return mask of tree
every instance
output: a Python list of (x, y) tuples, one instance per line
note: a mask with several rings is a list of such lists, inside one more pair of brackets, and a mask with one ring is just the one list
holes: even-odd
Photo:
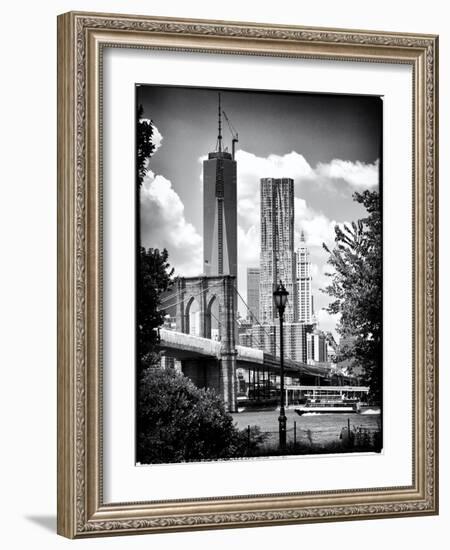
[(153, 124), (151, 120), (142, 118), (144, 112), (142, 104), (137, 107), (136, 136), (136, 187), (139, 191), (147, 171), (149, 158), (151, 157), (155, 149), (152, 139), (153, 137)]
[(167, 250), (147, 249), (141, 247), (140, 254), (139, 270), (137, 280), (137, 359), (139, 372), (159, 360), (159, 355), (157, 351), (158, 337), (157, 330), (163, 323), (164, 310), (161, 309), (161, 295), (169, 290), (172, 286), (174, 269), (169, 264)]
[(226, 413), (222, 400), (211, 390), (199, 389), (187, 378), (173, 369), (148, 368), (143, 374), (139, 388), (139, 412), (137, 430), (137, 461), (143, 463), (164, 463), (227, 458), (246, 455), (247, 437), (234, 426), (232, 416)]
[(151, 120), (143, 118), (143, 106), (139, 105), (137, 109), (136, 118), (136, 172), (135, 193), (136, 215), (136, 242), (137, 268), (139, 271), (141, 243), (141, 226), (140, 191), (143, 181), (148, 169), (148, 162), (155, 149), (153, 142), (153, 136), (154, 128)]
[(157, 339), (157, 328), (162, 324), (164, 312), (160, 310), (160, 296), (169, 289), (172, 283), (173, 270), (168, 263), (168, 253), (166, 249), (160, 250), (151, 248), (147, 250), (141, 246), (140, 223), (140, 189), (148, 169), (148, 162), (155, 149), (152, 139), (154, 130), (153, 124), (151, 120), (143, 118), (144, 110), (141, 104), (137, 107), (136, 121), (136, 216), (137, 220), (136, 227), (137, 259), (136, 263), (137, 275), (136, 293), (137, 313), (137, 336), (136, 340), (138, 372), (160, 360), (156, 349)]
[(382, 233), (379, 191), (367, 191), (353, 194), (353, 199), (367, 208), (368, 216), (350, 224), (335, 227), (335, 246), (332, 251), (323, 243), (324, 249), (330, 254), (328, 262), (334, 269), (334, 273), (328, 274), (331, 278), (331, 283), (323, 291), (335, 299), (328, 306), (327, 311), (332, 314), (341, 314), (337, 329), (345, 345), (340, 346), (337, 361), (348, 359), (352, 360), (354, 365), (362, 367), (366, 381), (370, 386), (372, 396), (377, 399), (381, 398), (382, 379)]

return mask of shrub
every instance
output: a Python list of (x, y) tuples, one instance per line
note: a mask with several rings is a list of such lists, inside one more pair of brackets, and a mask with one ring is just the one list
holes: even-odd
[(234, 456), (239, 457), (248, 457), (259, 456), (261, 448), (269, 438), (269, 434), (261, 431), (260, 426), (254, 425), (239, 431), (236, 435), (235, 442)]
[(226, 412), (220, 398), (211, 390), (199, 389), (186, 377), (172, 369), (147, 368), (138, 379), (137, 449), (137, 461), (141, 463), (161, 463), (208, 460), (243, 456), (243, 436), (234, 425), (232, 416)]

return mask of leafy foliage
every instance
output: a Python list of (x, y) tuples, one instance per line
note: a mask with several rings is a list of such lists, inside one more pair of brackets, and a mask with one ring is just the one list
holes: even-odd
[(382, 327), (382, 230), (379, 192), (375, 191), (366, 191), (352, 195), (355, 200), (364, 205), (368, 213), (367, 217), (342, 227), (335, 226), (335, 246), (332, 251), (324, 244), (325, 250), (330, 254), (328, 262), (334, 269), (334, 273), (329, 274), (332, 282), (323, 290), (334, 299), (326, 310), (332, 314), (340, 314), (340, 320), (337, 329), (344, 344), (339, 348), (338, 360), (352, 359), (354, 365), (362, 367), (365, 374), (365, 381), (370, 385), (372, 396), (379, 399), (381, 395)]
[(139, 104), (137, 111), (136, 138), (136, 187), (139, 189), (146, 174), (148, 161), (155, 149), (155, 147), (152, 141), (153, 133), (153, 126), (152, 121), (143, 118), (143, 106)]
[(159, 362), (159, 355), (156, 348), (158, 340), (157, 328), (162, 324), (164, 312), (160, 310), (160, 300), (161, 294), (167, 291), (172, 285), (173, 270), (168, 262), (168, 253), (166, 249), (161, 250), (155, 249), (146, 249), (141, 246), (140, 235), (140, 189), (148, 167), (148, 161), (155, 149), (152, 142), (153, 132), (153, 126), (152, 121), (143, 118), (143, 106), (139, 105), (137, 110), (136, 131), (136, 208), (137, 226), (136, 230), (137, 256), (136, 268), (137, 272), (136, 290), (137, 306), (137, 339), (136, 343), (137, 349), (137, 359), (138, 373), (146, 367)]
[[(141, 377), (138, 394), (139, 404), (137, 460), (142, 463), (165, 463), (229, 458), (235, 456), (242, 456), (246, 453), (247, 438), (245, 431), (241, 432), (234, 426), (231, 415), (226, 413), (222, 401), (213, 391), (198, 388), (187, 378), (173, 369), (148, 368)], [(252, 433), (255, 438), (260, 434)]]
[(158, 335), (157, 330), (163, 323), (164, 310), (160, 309), (161, 303), (161, 295), (170, 289), (173, 283), (173, 277), (174, 269), (169, 266), (167, 249), (146, 249), (141, 247), (140, 252), (139, 273), (137, 279), (137, 340), (138, 366), (139, 370), (151, 365), (160, 360), (157, 351)]

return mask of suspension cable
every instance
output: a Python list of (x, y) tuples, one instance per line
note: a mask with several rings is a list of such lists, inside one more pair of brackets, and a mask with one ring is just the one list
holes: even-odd
[[(263, 330), (270, 339), (271, 335), (264, 327), (245, 301), (237, 289), (234, 285), (234, 289), (237, 294), (250, 313), (253, 318), (256, 322)], [(280, 352), (280, 346), (275, 342), (275, 346)]]

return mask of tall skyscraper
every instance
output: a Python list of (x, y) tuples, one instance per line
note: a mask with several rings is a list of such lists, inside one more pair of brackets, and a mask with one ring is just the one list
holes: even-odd
[(277, 179), (273, 178), (262, 178), (261, 183), (261, 242), (260, 265), (261, 272), (260, 279), (260, 309), (259, 318), (261, 323), (272, 323), (277, 314), (273, 299), (273, 291), (281, 279), (289, 294), (288, 301), (285, 312), (285, 322), (290, 323), (295, 322), (297, 315), (297, 302), (296, 273), (294, 245), (294, 181), (290, 178)]
[[(283, 327), (284, 351), (285, 357), (297, 361), (307, 363), (307, 337), (310, 326), (300, 323), (294, 323), (285, 323)], [(245, 341), (240, 345), (248, 345), (255, 348), (262, 349), (266, 352), (276, 356), (280, 356), (280, 328), (278, 323), (260, 325), (254, 324), (250, 332), (251, 338)]]
[(248, 311), (247, 318), (252, 321), (254, 316), (258, 317), (259, 313), (259, 295), (260, 273), (260, 268), (248, 267), (247, 270), (247, 299)]
[(221, 102), (219, 93), (218, 122), (218, 134), (216, 151), (209, 153), (208, 159), (203, 162), (203, 238), (204, 270), (206, 275), (232, 275), (237, 276), (237, 215), (236, 162), (230, 153), (223, 150), (221, 130)]
[(307, 345), (307, 360), (308, 364), (313, 364), (318, 362), (322, 363), (328, 361), (327, 348), (327, 343), (325, 335), (323, 332), (316, 329), (306, 335)]
[(296, 277), (298, 298), (298, 313), (297, 315), (298, 321), (308, 324), (313, 324), (313, 314), (314, 316), (313, 305), (312, 290), (311, 286), (312, 282), (310, 257), (308, 247), (307, 249), (304, 233), (302, 230), (300, 241), (300, 246), (297, 251), (296, 257), (297, 263)]

